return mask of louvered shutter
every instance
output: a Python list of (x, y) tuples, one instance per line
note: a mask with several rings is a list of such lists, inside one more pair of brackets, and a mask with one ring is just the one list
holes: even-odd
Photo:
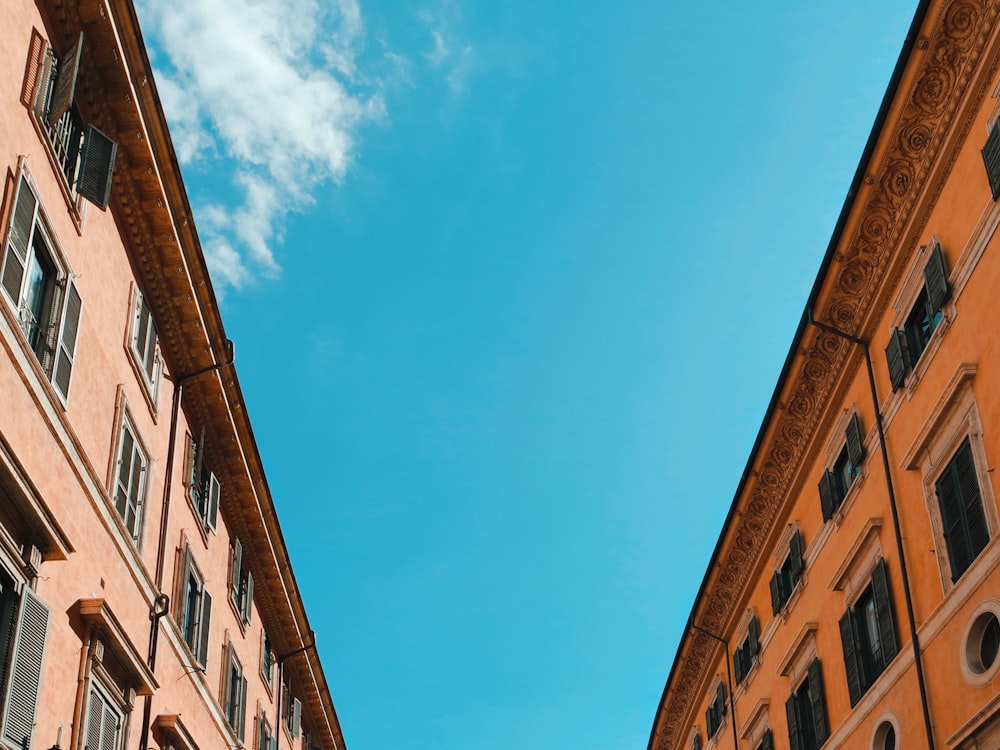
[(758, 750), (774, 750), (773, 735), (771, 729), (767, 729), (762, 737), (761, 743)]
[(695, 735), (692, 744), (692, 750), (702, 750), (702, 739), (700, 733)]
[(906, 376), (910, 368), (908, 350), (906, 342), (905, 332), (899, 328), (895, 328), (891, 331), (889, 343), (885, 351), (893, 393), (904, 385)]
[(79, 194), (86, 198), (103, 210), (107, 208), (109, 202), (113, 170), (117, 152), (117, 143), (93, 125), (86, 125), (81, 153), (79, 174), (76, 187)]
[[(51, 379), (54, 373), (63, 317), (64, 305), (67, 300), (65, 292), (69, 280), (61, 280), (51, 285), (48, 301), (48, 309), (38, 321), (39, 330), (35, 348), (36, 355), (47, 377)], [(35, 253), (37, 258), (40, 249), (36, 246)]]
[(963, 504), (960, 492), (960, 485), (957, 479), (956, 461), (963, 452), (965, 444), (946, 467), (936, 484), (944, 536), (951, 566), (952, 580), (956, 582), (969, 566), (972, 560), (963, 515)]
[(9, 236), (3, 263), (2, 278), (2, 287), (16, 307), (19, 303), (21, 288), (34, 221), (37, 201), (23, 176), (19, 181), (10, 228)]
[(945, 267), (942, 248), (937, 242), (930, 254), (924, 269), (924, 275), (929, 304), (935, 313), (940, 310), (947, 299), (950, 291), (947, 272)]
[(301, 723), (302, 705), (300, 700), (294, 697), (292, 705), (292, 720), (291, 735), (294, 737), (298, 737), (301, 729)]
[(204, 588), (201, 593), (201, 602), (198, 633), (199, 635), (199, 644), (197, 656), (197, 660), (202, 667), (207, 666), (207, 658), (211, 617), (211, 609), (212, 597)]
[(85, 744), (85, 750), (100, 750), (101, 744), (102, 725), (104, 718), (104, 702), (102, 696), (94, 690), (91, 689), (88, 709), (86, 739)]
[(862, 668), (860, 662), (860, 651), (857, 624), (853, 609), (848, 608), (839, 622), (849, 696), (851, 706), (854, 707), (860, 699), (863, 693), (861, 681)]
[(826, 740), (828, 736), (828, 727), (825, 708), (825, 699), (822, 678), (822, 672), (820, 662), (817, 657), (810, 665), (808, 669), (809, 690), (814, 732), (816, 740), (816, 748), (820, 747)]
[(240, 585), (242, 561), (242, 545), (239, 539), (234, 539), (231, 560), (230, 581), (231, 593), (231, 597), (238, 610), (240, 608), (241, 596)]
[(992, 194), (994, 200), (1000, 198), (1000, 120), (994, 122), (982, 153)]
[(83, 43), (83, 36), (81, 32), (75, 45), (71, 48), (59, 59), (56, 81), (50, 101), (46, 118), (49, 126), (54, 126), (69, 109), (72, 104), (80, 63)]
[(836, 496), (836, 482), (834, 472), (828, 469), (824, 471), (818, 486), (821, 504), (822, 516), (824, 521), (829, 521), (833, 516), (837, 505)]
[(735, 650), (733, 654), (734, 672), (734, 676), (736, 684), (741, 684), (746, 673), (744, 665), (744, 650), (742, 645)]
[(217, 517), (219, 508), (221, 489), (220, 484), (215, 474), (211, 472), (208, 485), (208, 501), (205, 520), (208, 526), (214, 531), (217, 529)]
[(786, 701), (786, 713), (787, 719), (790, 750), (807, 750), (804, 746), (801, 723), (799, 716), (799, 703), (797, 694), (793, 693)]
[(846, 444), (849, 460), (853, 467), (860, 467), (865, 455), (860, 419), (857, 413), (853, 413), (845, 432)]
[(15, 746), (29, 746), (37, 708), (50, 613), (49, 607), (30, 588), (24, 587), (9, 672), (9, 679), (2, 735), (4, 741)]
[(254, 589), (254, 585), (252, 573), (248, 569), (247, 574), (247, 581), (243, 609), (245, 619), (248, 624), (251, 620), (251, 618)]
[[(790, 541), (790, 555), (791, 589), (793, 589), (800, 579), (804, 568), (803, 551), (804, 546), (801, 531), (796, 530)], [(792, 594), (790, 589), (788, 595)]]
[(899, 645), (897, 640), (893, 606), (889, 586), (886, 561), (882, 558), (877, 564), (872, 574), (872, 590), (882, 648), (883, 669), (887, 668), (899, 650)]
[(715, 731), (714, 712), (714, 702), (709, 704), (705, 711), (706, 731), (707, 736), (711, 739), (714, 735)]
[(963, 509), (967, 527), (970, 551), (970, 564), (982, 551), (986, 546), (989, 540), (989, 533), (984, 511), (974, 459), (968, 437), (966, 438), (955, 458), (959, 485), (961, 493)]
[(247, 692), (247, 680), (245, 676), (241, 674), (239, 680), (237, 714), (236, 712), (237, 728), (237, 735), (241, 743), (244, 739), (245, 735), (246, 700)]
[(770, 581), (770, 589), (772, 608), (772, 613), (776, 615), (779, 613), (784, 602), (782, 595), (781, 587), (780, 571), (775, 571)]
[(759, 620), (755, 614), (748, 624), (748, 640), (750, 648), (749, 652), (751, 659), (757, 656), (760, 650), (760, 633)]
[(73, 281), (67, 281), (68, 289), (66, 296), (65, 310), (59, 337), (58, 353), (53, 381), (57, 389), (64, 399), (68, 399), (68, 393), (73, 365), (82, 309), (82, 300)]

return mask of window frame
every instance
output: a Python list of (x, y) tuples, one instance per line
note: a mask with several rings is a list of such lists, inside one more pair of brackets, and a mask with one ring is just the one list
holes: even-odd
[(772, 614), (786, 616), (794, 604), (806, 580), (805, 572), (806, 568), (805, 551), (806, 547), (804, 537), (798, 525), (793, 523), (788, 525), (777, 546), (774, 556), (774, 568), (770, 583)]
[(261, 654), (259, 662), (259, 673), (263, 683), (269, 694), (273, 694), (274, 680), (277, 662), (276, 655), (266, 629), (262, 627), (260, 643)]
[(744, 616), (744, 622), (737, 631), (737, 636), (739, 643), (733, 653), (733, 674), (735, 685), (734, 691), (744, 687), (750, 682), (760, 660), (760, 655), (762, 648), (760, 622), (755, 610), (748, 610), (748, 614)]
[(242, 544), (238, 538), (233, 537), (230, 547), (229, 586), (229, 600), (243, 630), (251, 621), (253, 605), (254, 586), (252, 573), (244, 558)]
[(196, 441), (190, 432), (187, 436), (186, 467), (185, 479), (186, 495), (193, 512), (200, 523), (199, 528), (206, 542), (208, 531), (217, 532), (219, 507), (221, 503), (221, 485), (215, 473), (209, 470), (205, 457), (207, 443), (203, 429), (201, 439)]
[[(136, 422), (126, 401), (122, 396), (120, 406), (120, 414), (117, 425), (109, 489), (111, 503), (130, 540), (137, 548), (141, 550), (145, 519), (145, 513), (152, 481), (152, 459), (147, 444), (135, 426)], [(134, 466), (136, 453), (142, 459), (140, 469), (142, 477), (136, 500), (135, 529), (130, 528), (127, 519), (119, 505), (119, 493), (122, 487), (121, 480), (123, 465), (123, 451), (126, 447), (125, 434), (126, 430), (131, 430), (133, 455), (130, 465)]]
[[(207, 669), (210, 636), (212, 595), (207, 591), (204, 576), (196, 564), (190, 545), (185, 542), (181, 555), (181, 561), (175, 594), (176, 607), (174, 613), (175, 621), (182, 640), (185, 644), (194, 662), (203, 669)], [(193, 581), (196, 591), (193, 598), (189, 592)], [(192, 613), (189, 609), (193, 599), (197, 613)]]
[(839, 524), (867, 474), (867, 453), (865, 445), (866, 435), (858, 412), (855, 408), (845, 409), (834, 429), (833, 435), (827, 445), (825, 465), (818, 486), (822, 514), (824, 522), (832, 520)]
[(714, 693), (714, 697), (709, 703), (705, 711), (706, 729), (706, 739), (709, 743), (715, 740), (720, 734), (727, 722), (728, 712), (728, 704), (725, 684), (721, 677), (717, 675), (714, 681), (710, 694)]
[[(130, 294), (129, 311), (125, 345), (132, 366), (154, 419), (157, 415), (165, 365), (163, 359), (158, 328), (146, 297), (134, 282)], [(145, 351), (140, 350), (141, 343), (140, 337), (145, 332)], [(145, 310), (145, 327), (142, 323)]]
[[(886, 561), (880, 555), (873, 567), (866, 585), (858, 589), (846, 603), (846, 608), (839, 624), (850, 704), (853, 709), (887, 670), (900, 651), (898, 626)], [(879, 642), (879, 653), (874, 655), (870, 633), (873, 619)]]
[[(790, 750), (819, 750), (829, 737), (829, 714), (826, 707), (825, 690), (823, 682), (821, 664), (818, 656), (810, 663), (802, 680), (792, 687), (786, 706)], [(805, 734), (807, 727), (812, 737)]]
[(226, 645), (225, 666), (222, 676), (222, 690), (220, 703), (222, 707), (224, 716), (228, 724), (241, 743), (245, 741), (245, 734), (247, 707), (247, 689), (248, 683), (245, 671), (232, 641), (228, 640)]

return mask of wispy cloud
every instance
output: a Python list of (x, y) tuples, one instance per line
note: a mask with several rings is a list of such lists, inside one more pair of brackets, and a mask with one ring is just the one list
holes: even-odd
[(383, 96), (359, 75), (356, 60), (364, 39), (364, 26), (357, 0), (142, 0), (143, 19), (162, 54), (156, 58), (158, 88), (170, 121), (180, 161), (221, 170), (241, 197), (236, 207), (220, 204), (201, 206), (198, 219), (206, 254), (216, 280), (239, 288), (257, 275), (274, 276), (281, 271), (273, 249), (281, 242), (285, 216), (310, 205), (320, 184), (342, 180), (353, 158), (356, 132), (362, 123), (385, 116)]
[(454, 0), (446, 0), (433, 10), (428, 7), (421, 8), (417, 13), (417, 20), (426, 27), (430, 35), (432, 46), (423, 56), (433, 68), (442, 70), (446, 81), (452, 92), (457, 94), (463, 91), (476, 62), (474, 48), (470, 44), (461, 42), (456, 30), (461, 20), (460, 8)]

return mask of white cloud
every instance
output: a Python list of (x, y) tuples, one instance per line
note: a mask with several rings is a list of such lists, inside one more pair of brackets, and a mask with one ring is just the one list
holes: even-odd
[(384, 103), (379, 93), (357, 93), (364, 88), (355, 64), (365, 32), (357, 0), (145, 0), (141, 5), (143, 17), (170, 64), (157, 69), (157, 86), (170, 121), (179, 159), (191, 166), (210, 160), (212, 169), (227, 169), (230, 182), (242, 196), (242, 204), (230, 211), (212, 205), (198, 212), (205, 251), (214, 274), (224, 282), (238, 288), (258, 274), (275, 277), (281, 270), (273, 252), (287, 214), (310, 204), (320, 184), (342, 180), (354, 156), (355, 133), (363, 122), (384, 117)]

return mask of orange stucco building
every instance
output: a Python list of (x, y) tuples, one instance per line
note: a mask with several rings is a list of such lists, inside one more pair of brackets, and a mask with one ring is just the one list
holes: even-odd
[(0, 745), (12, 749), (238, 748), (343, 750), (344, 742), (257, 451), (224, 330), (131, 0), (4, 0), (0, 5), (0, 196), (0, 734)]
[(652, 728), (648, 750), (874, 748), (885, 750), (925, 748), (1000, 749), (1000, 471), (1000, 352), (996, 322), (1000, 310), (1000, 3), (995, 0), (929, 0), (920, 4), (846, 201), (678, 648)]

